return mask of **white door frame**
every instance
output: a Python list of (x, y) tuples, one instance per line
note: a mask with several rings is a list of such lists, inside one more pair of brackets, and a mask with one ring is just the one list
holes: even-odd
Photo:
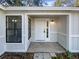
[[(53, 15), (51, 16), (56, 15), (68, 15), (70, 17), (68, 18), (70, 19), (66, 20), (70, 22), (71, 17), (71, 13), (66, 13), (60, 12), (62, 13), (26, 13), (24, 14), (28, 16), (35, 15)], [(70, 32), (70, 23), (69, 25), (69, 34)], [(49, 30), (50, 30), (50, 26), (49, 25)], [(49, 36), (50, 38), (50, 33)], [(49, 41), (50, 42), (51, 42), (51, 40)], [(50, 31), (49, 31), (49, 32), (50, 32)], [(48, 41), (47, 41), (47, 42), (48, 42)]]

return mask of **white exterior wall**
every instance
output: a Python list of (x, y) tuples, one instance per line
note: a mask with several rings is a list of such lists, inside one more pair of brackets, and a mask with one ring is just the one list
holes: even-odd
[(69, 38), (69, 50), (72, 52), (79, 52), (79, 13), (72, 13), (70, 21), (70, 27), (69, 32), (70, 30), (69, 35), (70, 33)]
[(56, 19), (55, 19), (53, 24), (51, 21), (49, 22), (50, 28), (50, 38), (51, 42), (57, 42), (57, 38), (58, 40), (57, 35), (57, 26)]
[(69, 16), (68, 18), (69, 15), (60, 17), (56, 20), (57, 22), (57, 31), (58, 29), (57, 35), (57, 39), (58, 43), (62, 45), (64, 48), (68, 50), (68, 46), (69, 42), (68, 37), (69, 33), (68, 32), (69, 27), (68, 22), (69, 24), (68, 20), (69, 22)]
[(6, 39), (5, 41), (6, 36), (5, 38), (6, 34), (5, 28), (6, 24), (5, 26), (6, 21), (5, 20), (5, 16), (4, 11), (0, 10), (0, 55), (4, 53), (5, 51), (5, 45)]
[[(71, 11), (73, 9), (73, 11), (75, 10), (75, 11), (78, 11), (79, 9), (77, 8), (77, 9), (71, 8), (69, 9), (69, 8), (66, 9), (66, 8), (64, 9), (64, 8), (61, 8), (59, 9), (59, 8), (48, 8), (48, 7), (46, 9), (45, 8), (29, 8), (29, 9), (28, 8), (25, 8), (25, 9), (24, 8), (21, 8), (20, 9), (19, 8), (17, 9), (17, 7), (16, 8), (14, 7), (14, 8), (10, 8), (10, 7), (5, 9), (6, 10), (6, 13), (8, 15), (9, 14), (9, 15), (22, 15), (23, 17), (22, 17), (22, 20), (23, 22), (22, 22), (22, 43), (5, 43), (6, 42), (6, 37), (5, 37), (6, 31), (5, 31), (6, 27), (5, 27), (6, 25), (5, 25), (5, 15), (4, 12), (0, 9), (0, 47), (1, 49), (0, 49), (0, 54), (4, 53), (5, 51), (8, 51), (8, 52), (24, 52), (27, 51), (28, 47), (30, 43), (30, 41), (28, 40), (28, 35), (27, 34), (28, 33), (28, 29), (27, 29), (28, 28), (28, 22), (27, 22), (28, 21), (27, 18), (28, 18), (27, 15), (25, 13), (27, 13), (27, 11), (26, 10), (28, 9), (28, 10), (31, 10), (31, 12), (30, 11), (28, 13), (30, 12), (31, 13), (32, 12), (33, 13), (35, 12), (35, 13), (39, 13), (44, 15), (43, 12), (44, 11), (45, 14), (45, 16), (46, 14), (50, 14), (51, 13), (51, 15), (53, 15), (53, 13), (55, 14), (55, 13), (60, 13), (58, 15), (60, 15), (61, 13), (71, 13), (71, 16), (70, 16), (69, 20), (66, 21), (66, 22), (64, 22), (62, 20), (59, 21), (63, 22), (63, 24), (65, 24), (65, 25), (63, 25), (63, 27), (60, 28), (64, 28), (64, 29), (62, 29), (62, 30), (58, 31), (58, 34), (57, 34), (59, 38), (58, 38), (59, 40), (58, 41), (61, 45), (68, 49), (68, 50), (72, 52), (79, 52), (79, 27), (78, 26), (79, 25), (79, 14), (78, 13), (75, 13), (75, 12), (73, 13), (72, 12), (65, 12), (69, 10)], [(41, 10), (44, 9), (43, 11), (39, 11), (39, 9)], [(35, 10), (37, 9), (38, 11), (34, 11)], [(54, 10), (58, 10), (58, 11), (54, 11)], [(59, 10), (63, 10), (63, 11), (59, 11)], [(22, 11), (24, 9), (25, 11)], [(33, 9), (33, 12), (32, 12), (32, 9)], [(44, 10), (47, 10), (47, 11), (44, 11)], [(53, 30), (56, 30), (52, 28)], [(67, 38), (67, 41), (65, 40)], [(15, 9), (17, 9), (17, 11)], [(7, 10), (9, 10), (8, 12)], [(49, 10), (51, 10), (50, 12)], [(68, 26), (67, 28), (66, 26)], [(63, 41), (65, 42), (63, 43)], [(13, 11), (13, 10), (15, 10)], [(19, 10), (21, 10), (19, 11)], [(65, 28), (64, 27), (65, 26)], [(67, 29), (65, 30), (65, 29)], [(68, 30), (70, 30), (68, 31)], [(68, 36), (70, 36), (68, 37)], [(63, 45), (63, 44), (65, 44)], [(11, 11), (12, 10), (12, 11)], [(53, 11), (52, 10), (53, 10)], [(55, 31), (54, 31), (55, 32)], [(53, 34), (52, 34), (53, 35)], [(53, 37), (53, 36), (52, 36)], [(67, 45), (66, 45), (67, 44)]]

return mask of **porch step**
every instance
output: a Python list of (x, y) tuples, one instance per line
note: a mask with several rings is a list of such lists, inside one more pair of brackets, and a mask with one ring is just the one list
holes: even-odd
[(50, 53), (50, 56), (53, 57), (57, 57), (55, 53)]
[(52, 57), (56, 57), (56, 54), (54, 53), (34, 53), (34, 59), (51, 59)]

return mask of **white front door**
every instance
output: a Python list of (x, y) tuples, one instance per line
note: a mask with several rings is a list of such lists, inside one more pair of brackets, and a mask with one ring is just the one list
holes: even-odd
[(48, 37), (47, 36), (48, 32), (47, 34), (47, 20), (46, 20), (43, 18), (39, 18), (35, 20), (35, 40), (38, 41), (46, 41)]

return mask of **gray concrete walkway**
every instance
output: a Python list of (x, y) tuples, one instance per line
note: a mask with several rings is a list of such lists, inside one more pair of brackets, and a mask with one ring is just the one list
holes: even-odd
[(65, 52), (65, 49), (58, 44), (59, 43), (46, 42), (31, 42), (31, 43), (27, 51), (28, 52), (35, 53), (40, 52), (44, 52), (57, 53), (61, 53)]

